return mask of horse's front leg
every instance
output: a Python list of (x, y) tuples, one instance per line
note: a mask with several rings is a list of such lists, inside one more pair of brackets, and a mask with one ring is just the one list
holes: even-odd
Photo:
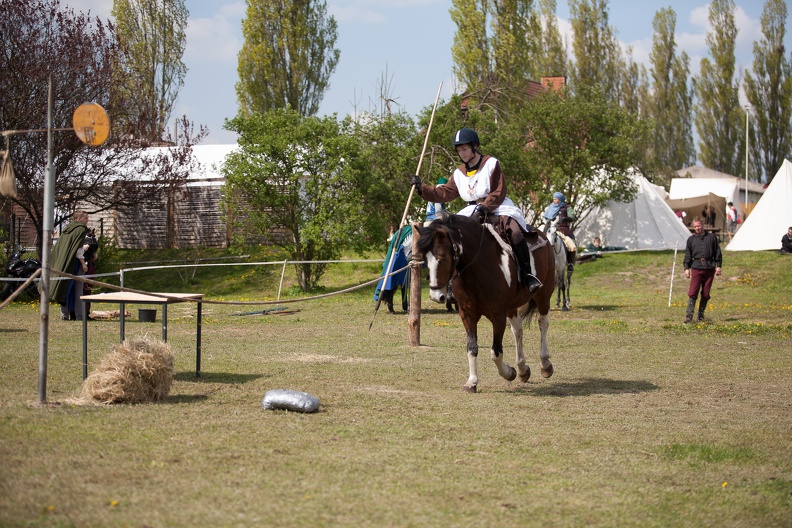
[(509, 381), (513, 381), (516, 377), (517, 373), (515, 369), (503, 361), (503, 349), (502, 345), (506, 324), (506, 316), (495, 317), (493, 324), (493, 342), (491, 350), (491, 355), (501, 377)]
[(476, 393), (478, 380), (477, 369), (478, 346), (477, 341), (477, 324), (479, 317), (469, 317), (460, 307), (460, 317), (466, 330), (467, 340), (467, 354), (469, 366), (469, 377), (463, 388), (464, 392)]
[(523, 350), (523, 317), (518, 313), (508, 319), (515, 340), (516, 350), (516, 362), (517, 370), (521, 382), (526, 383), (529, 379), (531, 374), (530, 367), (526, 363), (526, 362)]
[(549, 312), (541, 315), (538, 318), (538, 323), (540, 330), (540, 341), (541, 345), (540, 352), (540, 373), (545, 378), (551, 377), (554, 371), (553, 366), (549, 359), (550, 357), (547, 339), (547, 335), (549, 326)]

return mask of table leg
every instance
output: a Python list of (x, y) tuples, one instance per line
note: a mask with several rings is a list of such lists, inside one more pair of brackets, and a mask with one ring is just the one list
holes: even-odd
[(125, 303), (121, 302), (120, 305), (120, 340), (122, 344), (125, 337)]
[(162, 306), (162, 338), (163, 342), (167, 343), (167, 303), (163, 303)]
[(84, 381), (87, 377), (87, 363), (88, 359), (87, 354), (87, 323), (86, 304), (84, 301), (80, 301), (82, 304), (82, 311), (83, 315), (82, 320), (82, 337), (83, 341), (82, 354), (82, 378)]
[(200, 377), (201, 361), (201, 343), (202, 321), (202, 302), (198, 301), (197, 304), (197, 330), (196, 353), (196, 377)]

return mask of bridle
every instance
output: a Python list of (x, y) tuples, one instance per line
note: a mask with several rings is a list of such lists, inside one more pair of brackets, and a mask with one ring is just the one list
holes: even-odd
[[(460, 267), (459, 258), (456, 244), (449, 229), (448, 234), (451, 245), (452, 261), (455, 272), (446, 283), (441, 286), (429, 286), (430, 290), (441, 290), (445, 289), (447, 293), (450, 291), (452, 282), (457, 278), (475, 261), (479, 254), (482, 246), (483, 245), (484, 233), (481, 234), (479, 246), (477, 251), (473, 258), (467, 263)], [(482, 224), (482, 231), (484, 228)]]

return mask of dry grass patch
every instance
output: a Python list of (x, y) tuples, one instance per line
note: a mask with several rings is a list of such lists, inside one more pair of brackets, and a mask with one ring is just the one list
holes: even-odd
[[(657, 265), (651, 257), (611, 255), (575, 271), (572, 312), (552, 312), (548, 341), (556, 372), (549, 381), (538, 377), (538, 331), (535, 323), (525, 330), (526, 356), (535, 376), (525, 385), (500, 379), (489, 357), (492, 329), (480, 323), (479, 394), (467, 395), (460, 390), (467, 377), (466, 339), (457, 315), (447, 313), (423, 297), (421, 348), (407, 346), (407, 316), (380, 312), (371, 331), (371, 294), (300, 304), (301, 312), (285, 317), (230, 317), (234, 309), (219, 306), (204, 328), (202, 378), (194, 378), (195, 323), (186, 317), (168, 326), (175, 370), (171, 392), (157, 405), (71, 406), (31, 409), (26, 404), (35, 398), (37, 311), (17, 305), (0, 317), (0, 524), (12, 526), (459, 526), (475, 524), (504, 527), (737, 526), (787, 527), (792, 514), (792, 348), (787, 311), (772, 319), (773, 307), (789, 305), (790, 273), (765, 256), (728, 257), (745, 269), (762, 268), (763, 282), (714, 286), (712, 322), (705, 326), (681, 325), (684, 307), (667, 307), (668, 294), (615, 278), (610, 271), (640, 271)], [(48, 396), (60, 401), (80, 384), (80, 325), (52, 323)], [(259, 405), (266, 391), (279, 387), (303, 391), (322, 399), (319, 413), (266, 412)], [(118, 339), (118, 323), (91, 322), (91, 344), (104, 350)], [(514, 362), (513, 338), (507, 330), (504, 346), (507, 361)], [(129, 323), (128, 337), (152, 327)], [(92, 350), (89, 361), (98, 365), (100, 355)], [(685, 293), (675, 292), (674, 303), (680, 303)], [(771, 329), (754, 332), (761, 321)]]

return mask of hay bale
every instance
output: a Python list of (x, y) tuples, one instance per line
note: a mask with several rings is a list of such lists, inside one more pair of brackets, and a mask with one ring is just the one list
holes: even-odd
[(160, 341), (144, 337), (126, 340), (120, 345), (113, 346), (113, 351), (103, 358), (98, 368), (89, 375), (83, 383), (80, 398), (85, 403), (111, 404), (116, 403), (135, 403), (156, 402), (168, 396), (173, 380), (173, 356), (169, 345)]

